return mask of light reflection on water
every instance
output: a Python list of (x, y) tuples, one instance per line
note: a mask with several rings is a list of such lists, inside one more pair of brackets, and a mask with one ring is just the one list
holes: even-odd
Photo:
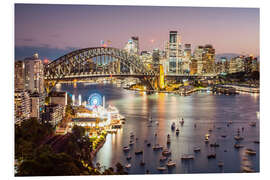
[[(152, 144), (156, 142), (166, 147), (166, 137), (169, 133), (171, 137), (171, 144), (169, 147), (172, 152), (171, 159), (176, 163), (176, 167), (162, 173), (196, 173), (219, 172), (241, 172), (241, 166), (244, 163), (250, 163), (255, 171), (259, 172), (259, 145), (252, 142), (259, 139), (259, 120), (256, 114), (259, 109), (259, 95), (244, 94), (233, 96), (216, 95), (204, 93), (196, 93), (190, 96), (181, 96), (161, 93), (152, 95), (121, 89), (109, 84), (105, 85), (83, 85), (78, 83), (77, 88), (73, 90), (72, 85), (62, 85), (61, 89), (73, 93), (82, 95), (82, 101), (86, 100), (90, 94), (97, 91), (106, 96), (106, 100), (107, 104), (115, 105), (126, 118), (126, 123), (120, 131), (116, 134), (108, 135), (106, 142), (97, 155), (95, 161), (107, 167), (114, 166), (118, 162), (125, 164), (129, 163), (126, 159), (127, 154), (123, 152), (122, 148), (128, 145), (131, 131), (140, 139), (132, 146), (130, 154), (132, 158), (130, 161), (132, 167), (128, 172), (132, 174), (144, 174), (147, 168), (152, 173), (161, 173), (156, 168), (161, 165), (167, 165), (160, 163), (159, 159), (162, 152), (154, 152), (151, 147), (147, 147), (143, 140), (149, 140)], [(237, 129), (244, 126), (244, 131), (240, 133), (244, 138), (243, 142), (244, 148), (253, 148), (257, 153), (255, 157), (245, 157), (244, 149), (235, 150), (233, 146), (235, 142), (234, 135), (236, 135)], [(195, 160), (186, 162), (181, 161), (181, 154), (193, 153), (194, 146), (201, 146), (201, 152), (195, 154)], [(139, 149), (144, 149), (144, 159), (146, 163), (145, 167), (140, 166), (141, 155), (135, 157), (134, 152)], [(213, 130), (210, 137), (210, 142), (207, 146), (204, 142), (204, 136), (210, 128)], [(181, 132), (178, 137), (171, 129), (170, 125), (174, 121)], [(207, 159), (207, 153), (217, 153), (217, 159)], [(147, 127), (150, 112), (153, 119), (152, 127)], [(185, 122), (183, 126), (179, 124), (178, 119), (179, 115), (184, 117)], [(208, 145), (215, 142), (221, 146), (215, 149)], [(257, 121), (256, 127), (251, 127), (247, 124), (251, 121)], [(222, 169), (217, 165), (220, 160), (225, 164)], [(234, 122), (227, 127), (228, 120)], [(155, 125), (155, 121), (159, 121), (159, 125)], [(154, 135), (157, 131), (158, 135), (156, 139)], [(226, 134), (226, 139), (220, 136)], [(197, 127), (193, 128), (196, 122)]]

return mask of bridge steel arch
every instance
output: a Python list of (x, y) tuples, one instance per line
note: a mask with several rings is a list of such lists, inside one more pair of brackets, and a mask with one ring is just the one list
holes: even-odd
[(116, 59), (124, 66), (130, 70), (129, 75), (133, 74), (138, 76), (139, 74), (142, 78), (140, 79), (145, 82), (149, 83), (149, 84), (153, 90), (154, 88), (152, 80), (159, 75), (156, 72), (148, 68), (142, 63), (137, 55), (130, 54), (123, 50), (111, 47), (90, 47), (92, 48), (87, 48), (76, 50), (62, 56), (45, 66), (44, 70), (45, 80), (48, 81), (58, 81), (64, 79), (73, 75), (78, 75), (87, 73), (84, 71), (84, 69), (87, 63), (86, 63), (89, 59), (101, 56), (107, 56), (112, 57)]

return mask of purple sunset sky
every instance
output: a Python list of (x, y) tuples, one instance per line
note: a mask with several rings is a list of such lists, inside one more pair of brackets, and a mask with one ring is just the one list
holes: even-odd
[(216, 50), (216, 54), (223, 53), (240, 53), (244, 52), (250, 54), (259, 55), (259, 8), (213, 8), (171, 7), (139, 6), (105, 6), (83, 5), (49, 5), (15, 4), (15, 59), (20, 59), (31, 55), (37, 51), (43, 57), (54, 59), (74, 49), (100, 46), (100, 40), (112, 40), (112, 47), (122, 48), (131, 36), (139, 36), (140, 50), (151, 50), (155, 48), (164, 49), (164, 41), (168, 41), (170, 30), (177, 30), (180, 34), (182, 39), (182, 43), (192, 43), (192, 49), (199, 45), (212, 44)]

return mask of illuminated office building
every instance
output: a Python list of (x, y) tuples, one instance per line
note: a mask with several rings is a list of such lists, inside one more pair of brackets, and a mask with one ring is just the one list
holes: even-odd
[(139, 55), (139, 38), (137, 37), (131, 37), (131, 39), (129, 39), (126, 45), (125, 44), (124, 51), (125, 49), (128, 53), (133, 54)]
[(42, 116), (42, 119), (44, 123), (49, 123), (53, 126), (55, 126), (61, 122), (64, 116), (64, 107), (62, 105), (56, 104), (50, 104), (45, 106), (45, 111)]
[(145, 64), (152, 64), (153, 62), (153, 57), (151, 52), (147, 51), (142, 51), (140, 56), (140, 60)]
[(31, 104), (30, 93), (28, 91), (22, 90), (15, 90), (14, 95), (14, 106), (15, 120), (15, 124), (21, 124), (21, 122), (30, 118), (31, 108)]
[(207, 73), (212, 73), (214, 72), (215, 58), (215, 48), (214, 50), (213, 46), (208, 44), (204, 46), (203, 62), (203, 68), (206, 74)]
[(168, 61), (165, 65), (165, 73), (179, 73), (183, 72), (182, 67), (182, 57), (181, 42), (181, 38), (177, 31), (170, 31), (169, 38), (169, 42), (167, 42), (166, 47), (166, 51), (167, 61)]
[(31, 101), (29, 102), (31, 102), (30, 111), (30, 117), (37, 118), (37, 120), (41, 121), (41, 117), (42, 113), (44, 110), (45, 98), (44, 94), (40, 94), (40, 93), (35, 92), (30, 94)]
[(196, 47), (195, 51), (194, 52), (194, 57), (197, 61), (197, 74), (201, 74), (214, 73), (215, 69), (215, 50), (212, 45), (206, 45), (204, 46), (200, 46)]
[(183, 58), (182, 67), (182, 72), (185, 73), (190, 73), (191, 56), (191, 44), (185, 44), (184, 47), (183, 57), (182, 60)]
[(43, 61), (38, 58), (38, 54), (35, 54), (31, 57), (25, 58), (24, 63), (24, 89), (29, 90), (32, 92), (44, 93), (44, 78), (43, 69), (44, 69), (43, 65)]
[(159, 49), (154, 49), (152, 54), (152, 58), (153, 62), (155, 65), (159, 65), (160, 63), (160, 53)]
[(193, 62), (196, 61), (197, 67), (196, 75), (197, 74), (203, 74), (205, 72), (204, 67), (203, 57), (204, 55), (204, 48), (203, 46), (200, 46), (196, 47), (196, 48), (194, 52), (194, 56), (193, 54), (194, 57)]
[(15, 84), (15, 89), (18, 90), (23, 90), (25, 85), (25, 65), (24, 61), (16, 61), (15, 64), (15, 69), (14, 74), (15, 74), (14, 78)]

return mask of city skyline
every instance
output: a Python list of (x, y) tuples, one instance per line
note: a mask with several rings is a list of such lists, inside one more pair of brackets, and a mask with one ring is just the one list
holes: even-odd
[[(182, 44), (188, 43), (192, 45), (192, 52), (197, 45), (213, 44), (217, 54), (224, 53), (247, 53), (259, 56), (259, 8), (215, 8), (171, 7), (163, 7), (151, 6), (147, 7), (133, 6), (100, 6), (60, 5), (49, 5), (15, 4), (15, 59), (21, 59), (37, 51), (44, 58), (54, 59), (71, 51), (76, 49), (88, 47), (99, 47), (101, 40), (107, 41), (108, 40), (112, 41), (111, 47), (123, 49), (128, 40), (133, 36), (139, 36), (140, 50), (147, 50), (151, 51), (155, 48), (164, 49), (165, 42), (168, 41), (168, 32), (171, 30), (176, 30), (180, 33), (182, 40)], [(116, 18), (118, 20), (113, 22)]]

